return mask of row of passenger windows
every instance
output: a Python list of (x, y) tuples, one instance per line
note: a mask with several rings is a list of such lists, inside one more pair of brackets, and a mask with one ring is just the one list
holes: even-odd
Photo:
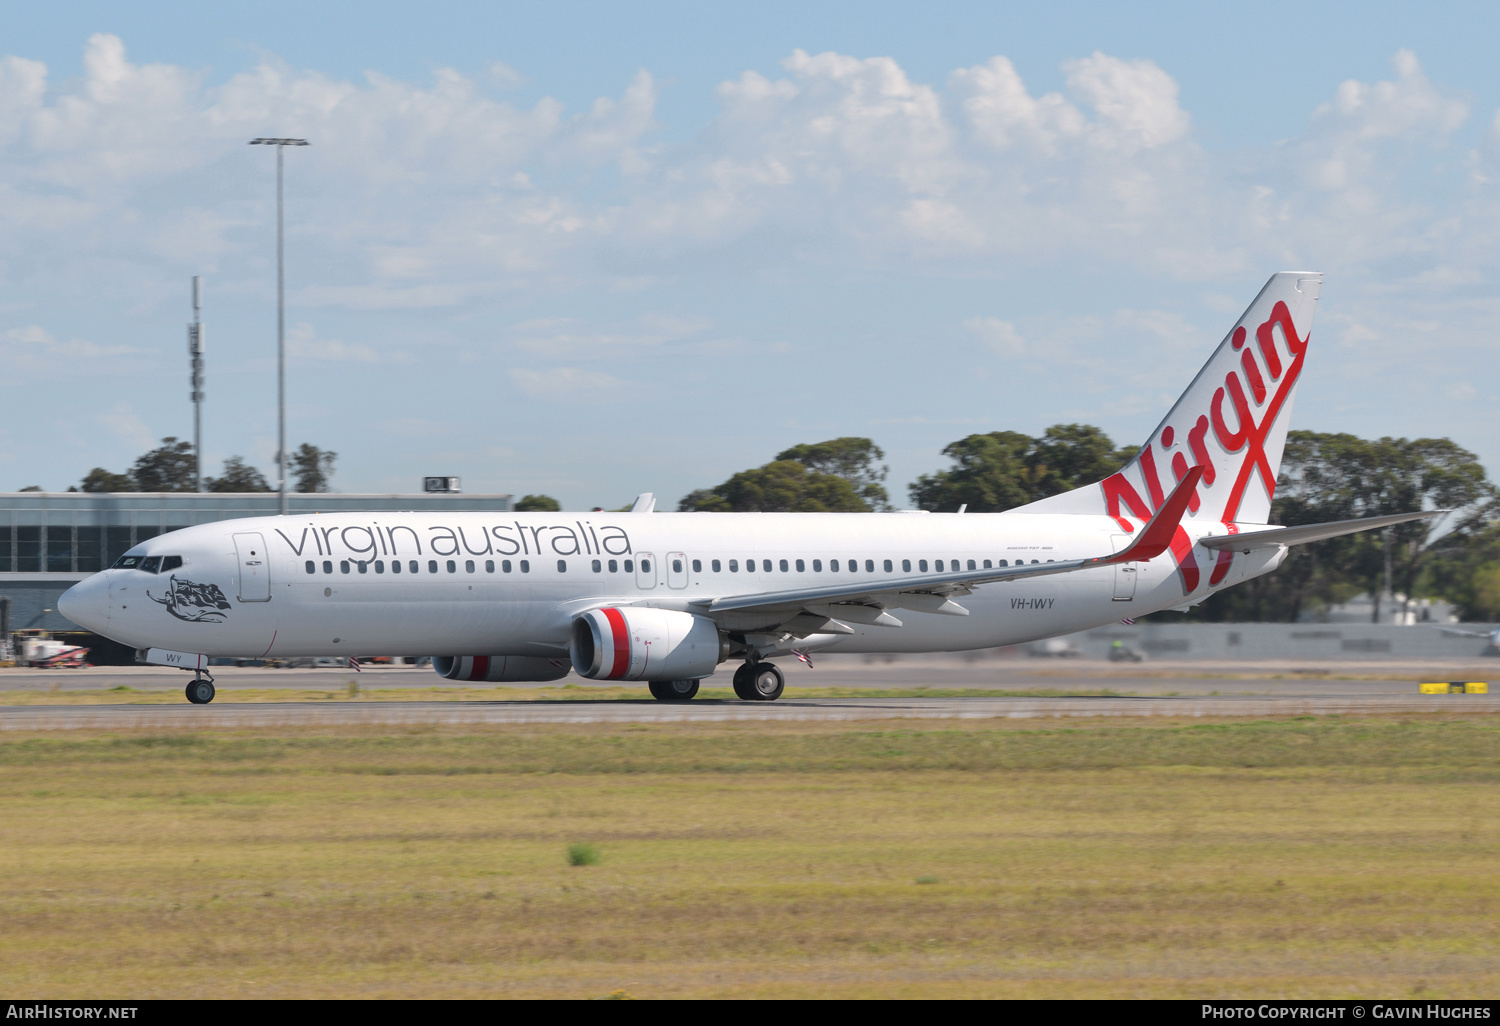
[[(338, 561), (339, 572), (345, 574), (353, 572), (383, 574), (387, 572), (386, 560), (342, 560)], [(771, 573), (777, 568), (783, 572), (806, 572), (807, 560), (760, 559), (760, 572)], [(590, 568), (595, 573), (610, 572), (636, 573), (635, 560), (605, 560), (593, 559)], [(933, 572), (952, 572), (981, 569), (980, 562), (973, 559), (965, 561), (936, 559), (931, 564)], [(422, 560), (391, 560), (388, 569), (394, 574), (423, 572)], [(432, 575), (444, 569), (450, 574), (458, 573), (458, 561), (450, 559), (442, 562), (430, 559), (425, 561), (425, 570)], [(859, 573), (861, 567), (858, 559), (830, 559), (827, 568), (829, 572), (841, 572), (841, 564), (846, 568), (843, 572)], [(500, 572), (509, 574), (518, 568), (520, 573), (531, 573), (530, 560), (506, 560), (497, 561)], [(1010, 561), (983, 559), (982, 569), (1008, 566)], [(334, 574), (334, 560), (322, 560), (321, 567), (323, 574)], [(317, 574), (319, 567), (318, 561), (307, 560), (305, 564), (306, 574)], [(756, 573), (757, 559), (745, 559), (743, 572)], [(811, 562), (812, 573), (824, 572), (824, 560), (814, 558)], [(876, 573), (876, 560), (867, 559), (863, 561), (863, 572)], [(885, 574), (895, 572), (895, 561), (887, 559), (880, 563)], [(464, 571), (471, 574), (479, 571), (475, 560), (464, 560)], [(497, 568), (496, 560), (484, 560), (483, 565), (484, 572), (494, 574)], [(903, 574), (913, 572), (913, 560), (903, 558), (900, 562)], [(730, 573), (741, 572), (740, 560), (728, 559), (727, 566)], [(710, 563), (711, 573), (723, 572), (723, 561), (714, 558)], [(929, 572), (929, 560), (920, 559), (915, 562), (917, 572)], [(640, 573), (651, 573), (652, 567), (650, 559), (640, 559)], [(683, 573), (683, 560), (672, 559), (672, 573)], [(703, 572), (703, 560), (693, 559), (691, 563), (694, 574)], [(555, 564), (559, 573), (568, 572), (567, 560), (558, 559)], [(179, 557), (165, 557), (176, 562), (170, 566), (162, 566), (163, 570), (182, 565)], [(1017, 560), (1015, 565), (1022, 565), (1026, 560)], [(146, 563), (153, 563), (157, 557), (152, 557)], [(147, 572), (158, 572), (153, 566)], [(1041, 561), (1032, 559), (1033, 564)]]

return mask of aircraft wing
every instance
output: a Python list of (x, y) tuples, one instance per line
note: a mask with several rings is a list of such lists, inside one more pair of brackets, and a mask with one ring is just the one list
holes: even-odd
[(1266, 530), (1199, 539), (1198, 544), (1210, 549), (1219, 550), (1229, 549), (1248, 553), (1251, 549), (1284, 545), (1294, 545), (1314, 542), (1359, 532), (1437, 516), (1450, 510), (1425, 511), (1355, 519), (1292, 527), (1279, 527)]
[(968, 611), (947, 596), (967, 594), (979, 585), (1069, 572), (1122, 563), (1149, 560), (1167, 550), (1202, 474), (1200, 466), (1191, 469), (1128, 547), (1117, 553), (1090, 558), (921, 575), (880, 581), (872, 585), (851, 580), (820, 586), (721, 598), (707, 604), (710, 615), (735, 612), (776, 614), (785, 613), (794, 618), (805, 611), (810, 620), (827, 619), (835, 625), (818, 628), (839, 633), (853, 631), (837, 621), (842, 619), (887, 626), (901, 626), (900, 621), (883, 611), (884, 606), (955, 615), (968, 615)]

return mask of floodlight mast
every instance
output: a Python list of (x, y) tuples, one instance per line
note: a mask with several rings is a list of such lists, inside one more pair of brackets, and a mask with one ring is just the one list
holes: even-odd
[(277, 161), (277, 249), (278, 357), (278, 470), (279, 514), (287, 515), (286, 466), (285, 400), (284, 291), (283, 169), (283, 149), (287, 146), (308, 146), (308, 140), (293, 138), (257, 138), (250, 141), (249, 145), (267, 145), (276, 147)]

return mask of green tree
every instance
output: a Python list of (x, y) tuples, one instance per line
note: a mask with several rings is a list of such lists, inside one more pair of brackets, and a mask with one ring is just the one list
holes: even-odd
[(528, 494), (514, 504), (514, 510), (524, 512), (534, 511), (547, 512), (559, 512), (561, 508), (557, 500), (545, 494)]
[(231, 456), (225, 460), (223, 474), (218, 478), (210, 477), (205, 480), (205, 489), (210, 492), (268, 492), (272, 490), (264, 476), (257, 468), (247, 465), (240, 456)]
[(81, 491), (93, 493), (106, 492), (128, 492), (137, 491), (136, 485), (129, 474), (115, 474), (97, 466), (91, 470), (81, 482)]
[(191, 492), (195, 490), (195, 461), (192, 442), (178, 440), (174, 435), (162, 439), (162, 445), (139, 457), (128, 474), (135, 483), (135, 490), (145, 492)]
[(776, 455), (776, 461), (793, 460), (802, 464), (810, 471), (820, 474), (829, 474), (845, 478), (870, 509), (881, 510), (890, 508), (889, 496), (883, 484), (889, 473), (889, 467), (879, 463), (886, 455), (871, 439), (859, 437), (842, 437), (822, 442), (798, 444)]
[(1135, 448), (1116, 448), (1104, 431), (1090, 425), (1066, 424), (1050, 426), (1038, 439), (1010, 430), (971, 435), (947, 445), (942, 452), (954, 462), (953, 468), (920, 477), (909, 489), (913, 503), (920, 508), (936, 511), (954, 511), (964, 504), (973, 512), (999, 512), (1098, 481), (1115, 472), (1133, 456)]
[(856, 490), (852, 483), (841, 475), (812, 471), (801, 461), (786, 459), (738, 473), (716, 488), (694, 491), (680, 501), (678, 510), (720, 512), (869, 512), (871, 506)]
[(301, 493), (321, 493), (328, 492), (337, 453), (304, 443), (290, 455), (290, 472), (295, 478), (295, 491)]
[(33, 485), (31, 486), (26, 486), (19, 489), (20, 492), (41, 492), (44, 490), (39, 486)]

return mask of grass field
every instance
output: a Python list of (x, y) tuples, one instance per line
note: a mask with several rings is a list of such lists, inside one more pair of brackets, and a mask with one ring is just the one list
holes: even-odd
[(1490, 718), (1371, 718), (1209, 723), (945, 724), (939, 729), (840, 724), (550, 725), (458, 732), (379, 729), (264, 733), (5, 737), (0, 746), (0, 991), (21, 997), (380, 996), (1017, 996), (1493, 997), (1500, 993), (1499, 726)]

